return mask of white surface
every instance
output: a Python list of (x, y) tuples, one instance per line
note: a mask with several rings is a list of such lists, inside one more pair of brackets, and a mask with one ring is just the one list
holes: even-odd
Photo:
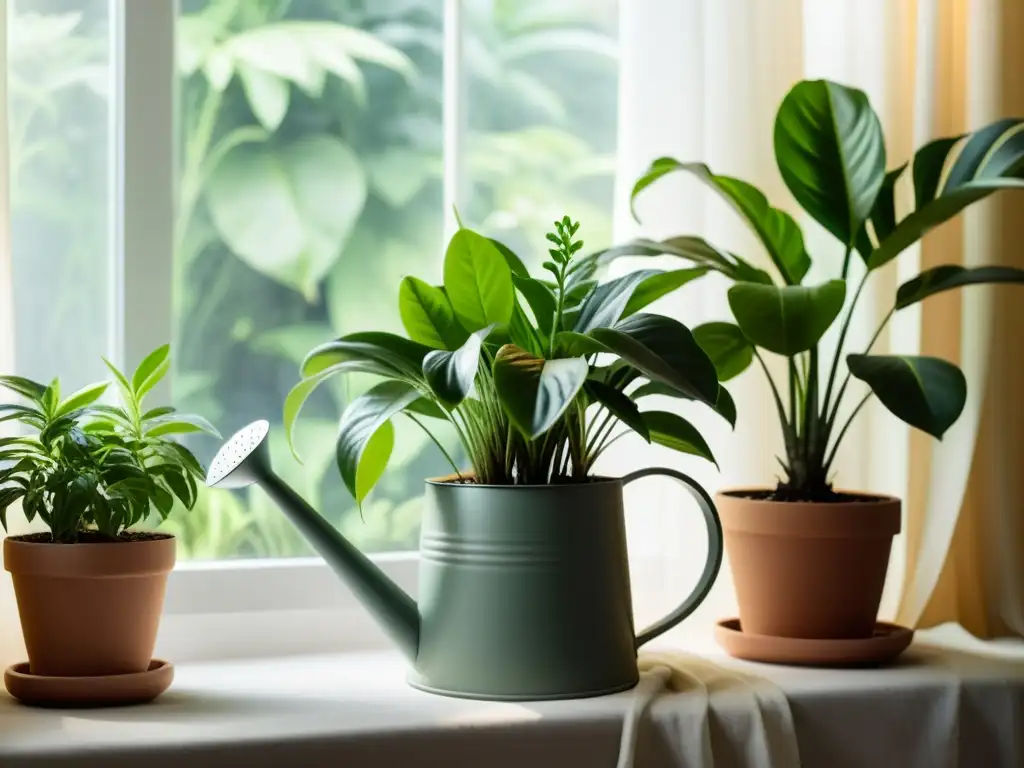
[[(180, 665), (173, 689), (151, 706), (85, 711), (30, 709), (0, 697), (0, 764), (5, 768), (28, 766), (190, 766), (330, 766), (389, 765), (416, 766), (614, 766), (624, 717), (640, 694), (631, 692), (590, 700), (529, 704), (484, 703), (431, 696), (405, 686), (402, 659), (390, 653)], [(694, 688), (659, 697), (639, 724), (636, 766), (758, 766), (758, 739), (784, 737), (773, 723), (762, 719), (764, 691), (781, 690), (787, 699), (804, 768), (981, 766), (999, 768), (1024, 765), (1024, 654), (988, 644), (967, 649), (960, 641), (957, 651), (916, 644), (898, 666), (885, 670), (805, 670), (738, 663), (708, 651), (694, 669)]]

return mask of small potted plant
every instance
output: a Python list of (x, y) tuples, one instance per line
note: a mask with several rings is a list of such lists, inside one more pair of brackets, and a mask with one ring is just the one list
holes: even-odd
[[(215, 458), (207, 482), (229, 486), (260, 481), (374, 614), (413, 663), (410, 682), (429, 691), (467, 697), (506, 699), (565, 698), (600, 694), (633, 686), (637, 682), (636, 648), (684, 619), (706, 597), (721, 560), (720, 528), (712, 501), (694, 481), (672, 470), (646, 469), (621, 479), (593, 476), (593, 465), (611, 442), (632, 431), (646, 441), (714, 460), (697, 428), (673, 412), (639, 409), (637, 401), (656, 392), (703, 403), (732, 421), (732, 401), (720, 386), (713, 363), (682, 323), (641, 310), (704, 270), (644, 270), (598, 285), (593, 261), (579, 257), (578, 225), (565, 217), (549, 235), (551, 259), (543, 264), (551, 278), (533, 278), (518, 257), (502, 244), (463, 227), (453, 236), (445, 255), (443, 287), (406, 276), (399, 290), (399, 311), (409, 338), (382, 332), (355, 332), (313, 349), (302, 366), (303, 378), (286, 399), (284, 421), (289, 437), (303, 402), (320, 383), (334, 376), (355, 372), (373, 374), (382, 380), (348, 404), (340, 420), (337, 453), (340, 475), (359, 504), (383, 474), (393, 447), (392, 419), (406, 416), (432, 435), (430, 419), (447, 422), (456, 432), (471, 469), (465, 470), (447, 453), (453, 475), (428, 481), (421, 536), (418, 606), (272, 475), (261, 447), (268, 425), (259, 422), (239, 433)], [(710, 546), (700, 583), (669, 616), (636, 635), (632, 621), (622, 505), (622, 485), (659, 472), (687, 485), (704, 514)]]
[[(733, 281), (727, 295), (735, 323), (712, 322), (693, 330), (725, 379), (738, 375), (756, 360), (768, 379), (784, 437), (782, 476), (775, 488), (732, 489), (717, 496), (736, 587), (742, 633), (778, 638), (872, 638), (893, 536), (900, 528), (900, 500), (869, 493), (834, 490), (831, 471), (838, 447), (851, 423), (872, 396), (904, 422), (939, 439), (958, 418), (966, 401), (966, 380), (957, 366), (935, 357), (869, 354), (892, 315), (940, 292), (976, 283), (1024, 282), (1022, 270), (992, 266), (968, 268), (953, 264), (930, 268), (899, 287), (891, 308), (864, 351), (850, 354), (845, 341), (864, 286), (883, 267), (930, 230), (994, 191), (1024, 187), (1024, 143), (1020, 120), (1000, 120), (971, 134), (933, 140), (906, 162), (887, 170), (882, 127), (864, 92), (824, 80), (797, 83), (781, 104), (774, 127), (775, 155), (781, 175), (799, 205), (840, 242), (833, 265), (836, 278), (813, 286), (802, 284), (811, 264), (799, 226), (789, 214), (771, 206), (762, 192), (742, 180), (715, 174), (706, 165), (658, 158), (635, 184), (633, 199), (658, 179), (676, 170), (693, 175), (724, 197), (757, 236), (774, 266), (774, 276), (694, 235), (657, 240), (640, 239), (592, 256), (595, 263), (620, 255), (674, 255)], [(828, 360), (819, 351), (820, 340), (849, 303), (849, 310), (841, 322), (835, 354)], [(786, 359), (786, 386), (778, 387), (763, 359), (768, 352)], [(913, 210), (898, 217), (897, 185), (913, 180)], [(853, 378), (867, 384), (867, 391), (851, 409), (841, 409)], [(848, 292), (852, 259), (861, 259), (865, 270)]]
[(196, 478), (203, 478), (203, 468), (188, 449), (169, 438), (194, 431), (217, 435), (212, 426), (201, 417), (178, 414), (170, 406), (147, 408), (147, 395), (169, 369), (169, 347), (163, 345), (145, 358), (129, 379), (108, 362), (120, 393), (120, 406), (99, 403), (110, 383), (97, 383), (63, 398), (57, 378), (47, 386), (17, 376), (0, 376), (0, 385), (24, 399), (0, 405), (0, 420), (22, 424), (27, 434), (0, 438), (0, 521), (7, 530), (7, 511), (18, 500), (29, 523), (38, 517), (49, 530), (4, 539), (4, 566), (12, 575), (29, 660), (27, 673), (34, 677), (92, 677), (143, 673), (150, 668), (167, 576), (175, 562), (175, 541), (172, 535), (132, 530), (152, 515), (164, 520), (177, 500), (190, 510), (197, 498)]

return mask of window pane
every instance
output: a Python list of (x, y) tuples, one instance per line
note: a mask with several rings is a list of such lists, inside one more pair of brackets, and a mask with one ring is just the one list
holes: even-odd
[[(316, 344), (345, 333), (369, 329), (403, 332), (397, 309), (398, 280), (407, 273), (438, 282), (443, 254), (442, 102), (443, 0), (296, 0), (291, 3), (183, 0), (179, 28), (181, 198), (175, 273), (177, 370), (173, 386), (178, 405), (207, 415), (226, 433), (260, 417), (274, 424), (271, 450), (276, 469), (363, 550), (415, 549), (424, 479), (451, 471), (438, 450), (410, 420), (395, 419), (396, 440), (389, 469), (359, 515), (334, 466), (334, 439), (343, 406), (373, 382), (356, 376), (316, 392), (304, 409), (296, 440), (304, 465), (290, 457), (281, 427), (281, 408), (303, 355)], [(464, 217), (528, 255), (543, 253), (543, 232), (552, 219), (566, 213), (583, 220), (589, 246), (607, 242), (611, 207), (610, 153), (615, 144), (614, 0), (588, 6), (563, 0), (465, 2), (467, 129), (465, 145), (468, 199), (459, 203)], [(196, 558), (283, 557), (310, 554), (290, 524), (257, 488), (234, 493), (206, 493), (194, 513), (174, 516), (168, 524), (181, 537), (183, 556)], [(457, 460), (462, 456), (453, 434), (439, 436)], [(196, 450), (209, 456), (212, 446), (196, 442)]]
[(108, 321), (112, 290), (109, 226), (112, 204), (109, 187), (113, 158), (110, 152), (109, 103), (111, 72), (107, 0), (22, 0), (8, 3), (8, 111), (14, 308), (15, 312), (15, 369), (18, 374), (46, 382), (59, 374), (66, 392), (106, 377), (100, 356), (108, 353)]

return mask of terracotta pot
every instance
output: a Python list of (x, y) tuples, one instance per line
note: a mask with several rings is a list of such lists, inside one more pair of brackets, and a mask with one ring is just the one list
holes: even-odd
[(738, 599), (742, 631), (765, 636), (822, 639), (872, 637), (887, 570), (892, 537), (900, 531), (901, 511), (899, 498), (850, 493), (856, 500), (833, 503), (793, 503), (744, 498), (743, 494), (757, 493), (760, 489), (723, 491), (715, 499), (723, 525), (726, 548)]
[(25, 541), (23, 536), (4, 539), (4, 566), (12, 575), (31, 674), (51, 676), (90, 676), (139, 673), (148, 670), (154, 649), (168, 575), (175, 562), (176, 540), (171, 536), (157, 539), (109, 543), (54, 544)]

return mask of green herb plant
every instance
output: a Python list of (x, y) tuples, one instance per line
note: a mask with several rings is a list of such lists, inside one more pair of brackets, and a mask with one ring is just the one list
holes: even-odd
[(373, 331), (350, 334), (312, 349), (301, 367), (302, 379), (287, 396), (283, 412), (289, 440), (303, 403), (317, 386), (333, 376), (356, 372), (376, 375), (382, 380), (349, 404), (341, 416), (336, 457), (344, 483), (360, 504), (383, 473), (394, 445), (392, 418), (402, 414), (429, 432), (428, 419), (447, 420), (454, 427), (471, 465), (472, 477), (463, 477), (453, 458), (445, 454), (463, 481), (504, 485), (585, 482), (601, 452), (622, 435), (633, 431), (646, 440), (714, 461), (705, 440), (691, 423), (671, 412), (639, 409), (637, 401), (656, 393), (705, 403), (731, 421), (736, 417), (729, 394), (720, 387), (714, 364), (684, 325), (668, 317), (642, 312), (647, 305), (707, 271), (706, 266), (672, 271), (643, 270), (600, 284), (594, 278), (598, 265), (591, 259), (576, 257), (584, 243), (576, 237), (580, 226), (565, 216), (548, 235), (551, 259), (543, 264), (553, 280), (533, 278), (520, 259), (503, 244), (463, 227), (453, 235), (445, 254), (442, 287), (406, 276), (399, 288), (399, 312), (408, 337)]
[(121, 396), (119, 406), (100, 403), (110, 382), (92, 384), (62, 399), (58, 378), (47, 386), (18, 376), (0, 376), (0, 386), (24, 398), (22, 402), (0, 403), (0, 422), (12, 421), (26, 427), (30, 434), (0, 438), (0, 523), (7, 530), (7, 509), (18, 499), (29, 522), (38, 515), (49, 528), (53, 542), (75, 543), (85, 531), (91, 534), (90, 540), (116, 540), (152, 513), (165, 520), (177, 497), (188, 510), (194, 506), (198, 495), (196, 479), (204, 478), (204, 470), (191, 451), (170, 437), (199, 431), (217, 436), (216, 430), (202, 417), (179, 414), (167, 406), (145, 409), (146, 396), (170, 369), (169, 347), (164, 345), (145, 357), (130, 379), (106, 360)]
[[(800, 228), (790, 215), (772, 206), (761, 191), (742, 180), (713, 173), (706, 165), (665, 157), (655, 160), (634, 186), (632, 199), (664, 175), (680, 171), (693, 175), (719, 193), (747, 223), (766, 250), (777, 275), (773, 277), (742, 258), (689, 234), (661, 240), (639, 239), (589, 257), (596, 264), (621, 255), (674, 255), (733, 281), (727, 295), (735, 323), (709, 323), (693, 330), (726, 379), (739, 374), (756, 359), (771, 385), (785, 443), (784, 474), (773, 497), (782, 500), (835, 500), (830, 473), (837, 451), (851, 423), (872, 395), (902, 421), (939, 439), (957, 420), (966, 402), (966, 379), (957, 366), (935, 357), (869, 354), (893, 314), (940, 292), (977, 283), (1024, 282), (1024, 271), (1007, 267), (944, 265), (928, 269), (899, 287), (891, 307), (863, 353), (846, 354), (846, 375), (840, 371), (851, 322), (867, 281), (932, 228), (948, 220), (974, 202), (1002, 189), (1024, 189), (1024, 119), (1001, 119), (971, 134), (937, 139), (920, 148), (911, 160), (886, 171), (886, 154), (881, 123), (863, 92), (825, 80), (799, 82), (782, 101), (774, 126), (774, 153), (783, 179), (800, 206), (840, 242), (842, 257), (834, 262), (836, 278), (817, 285), (801, 285), (812, 263)], [(839, 327), (835, 355), (823, 359), (818, 344), (843, 311), (855, 252), (865, 266)], [(764, 352), (786, 357), (788, 391), (780, 392), (765, 363)], [(840, 422), (840, 407), (853, 377), (867, 383), (868, 391)], [(897, 217), (897, 184), (912, 180), (914, 209)]]

